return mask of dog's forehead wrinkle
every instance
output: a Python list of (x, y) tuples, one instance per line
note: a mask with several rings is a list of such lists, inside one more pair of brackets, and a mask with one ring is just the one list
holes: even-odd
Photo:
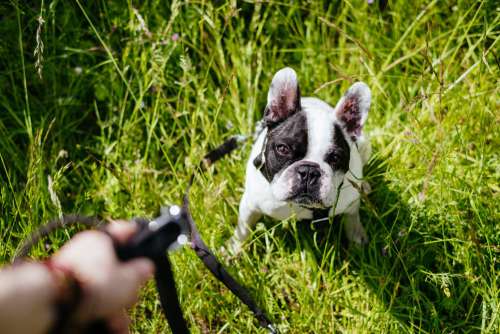
[(302, 104), (307, 115), (307, 118), (309, 146), (306, 158), (313, 161), (323, 161), (326, 154), (332, 145), (333, 131), (333, 124), (335, 119), (335, 115), (332, 108), (327, 104), (319, 100), (316, 100), (311, 99)]
[(294, 138), (307, 131), (307, 126), (306, 128), (305, 123), (306, 115), (302, 112), (298, 112), (289, 118), (270, 132), (270, 137), (278, 138), (282, 138), (287, 137)]

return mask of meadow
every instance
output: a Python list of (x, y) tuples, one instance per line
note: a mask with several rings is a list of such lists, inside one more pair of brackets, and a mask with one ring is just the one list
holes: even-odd
[[(160, 1), (50, 0), (28, 1), (10, 0), (0, 4), (0, 263), (8, 263), (20, 242), (34, 229), (62, 213), (77, 213), (108, 218), (154, 216), (162, 204), (179, 203), (190, 176), (205, 153), (235, 134), (251, 134), (265, 107), (268, 87), (274, 72), (287, 65), (297, 70), (303, 96), (317, 96), (334, 105), (353, 81), (362, 80), (372, 89), (372, 105), (365, 129), (371, 138), (374, 154), (364, 171), (373, 191), (362, 199), (361, 218), (371, 241), (363, 248), (349, 247), (342, 232), (342, 220), (326, 226), (306, 226), (291, 219), (283, 222), (262, 219), (240, 257), (231, 260), (217, 252), (237, 279), (244, 283), (283, 333), (500, 333), (500, 5), (495, 1), (250, 1)], [(171, 255), (184, 312), (193, 333), (264, 333), (247, 309), (205, 269), (194, 253), (186, 249)], [(251, 146), (250, 141), (204, 173), (199, 173), (191, 190), (192, 213), (207, 244), (217, 251), (228, 240), (236, 224), (238, 205), (243, 190), (244, 168)], [(131, 311), (131, 333), (169, 333), (152, 282), (143, 289), (139, 303)], [(53, 252), (76, 231), (72, 229), (56, 233), (31, 253), (37, 259)]]

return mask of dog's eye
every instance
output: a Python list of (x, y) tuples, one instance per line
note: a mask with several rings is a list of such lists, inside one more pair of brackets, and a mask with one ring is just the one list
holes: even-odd
[(340, 161), (340, 154), (339, 154), (335, 152), (330, 154), (329, 159), (331, 163), (331, 164), (335, 165), (338, 161), (339, 159)]
[(276, 150), (278, 154), (283, 155), (288, 155), (290, 153), (290, 149), (287, 145), (283, 144), (280, 144), (276, 145)]

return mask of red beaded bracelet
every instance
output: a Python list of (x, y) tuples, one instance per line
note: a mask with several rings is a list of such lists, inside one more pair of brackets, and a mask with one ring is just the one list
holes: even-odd
[(56, 318), (53, 326), (49, 333), (68, 333), (75, 331), (70, 327), (74, 325), (73, 321), (73, 316), (81, 301), (83, 296), (83, 291), (81, 282), (76, 277), (73, 271), (70, 269), (54, 262), (49, 259), (43, 263), (48, 270), (53, 276), (57, 287), (55, 303), (56, 314)]

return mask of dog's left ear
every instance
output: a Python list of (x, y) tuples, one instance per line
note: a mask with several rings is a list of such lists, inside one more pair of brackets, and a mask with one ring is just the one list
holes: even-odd
[(371, 100), (371, 92), (368, 86), (362, 82), (357, 82), (351, 86), (338, 103), (335, 109), (337, 119), (354, 142), (361, 135), (363, 126), (367, 118)]
[(296, 72), (291, 68), (287, 67), (280, 70), (274, 75), (270, 88), (269, 88), (267, 105), (264, 114), (264, 118), (266, 125), (271, 127), (280, 123), (300, 110), (300, 91)]

